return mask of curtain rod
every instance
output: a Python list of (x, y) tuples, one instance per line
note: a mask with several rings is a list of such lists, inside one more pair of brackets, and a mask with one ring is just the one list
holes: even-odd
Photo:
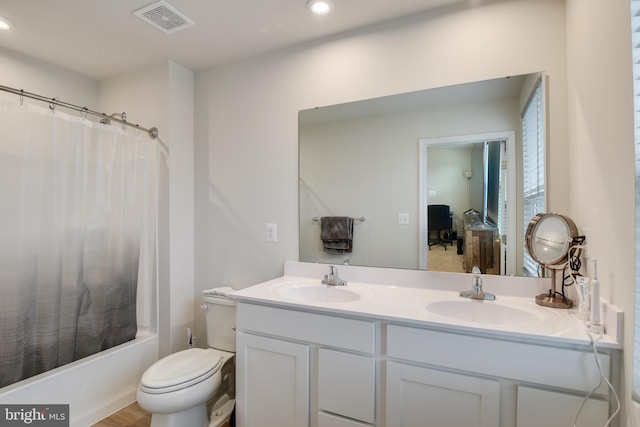
[[(44, 96), (5, 86), (0, 85), (0, 90), (15, 94), (21, 97), (25, 97), (49, 103), (49, 108), (53, 111), (59, 105), (63, 107), (81, 112), (83, 114), (90, 114), (101, 118), (101, 123), (108, 123), (112, 120), (124, 125), (130, 126), (145, 132), (153, 139), (157, 138), (159, 134), (158, 129), (155, 127), (148, 129), (141, 127), (137, 124), (134, 124), (126, 121), (126, 113), (116, 113), (109, 115), (90, 110), (85, 107), (81, 107), (65, 102), (61, 101), (57, 98), (48, 98)], [(113, 117), (117, 115), (122, 118)]]

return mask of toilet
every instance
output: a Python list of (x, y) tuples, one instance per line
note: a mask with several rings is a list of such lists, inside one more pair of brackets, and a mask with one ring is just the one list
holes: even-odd
[(137, 401), (141, 407), (152, 414), (151, 427), (219, 427), (231, 417), (235, 404), (235, 301), (226, 295), (218, 293), (214, 289), (203, 292), (203, 308), (205, 312), (208, 349), (193, 348), (177, 352), (160, 359), (148, 368), (142, 376), (137, 392)]

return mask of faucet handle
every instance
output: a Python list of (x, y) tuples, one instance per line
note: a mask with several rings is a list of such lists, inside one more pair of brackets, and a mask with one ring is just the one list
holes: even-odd
[(330, 271), (330, 275), (334, 275), (333, 276), (337, 275), (337, 268), (335, 266), (331, 265), (329, 265)]

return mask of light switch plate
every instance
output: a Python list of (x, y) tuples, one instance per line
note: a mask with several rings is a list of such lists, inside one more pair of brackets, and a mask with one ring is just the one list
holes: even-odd
[(398, 224), (403, 225), (408, 225), (409, 223), (409, 213), (399, 213), (398, 216)]

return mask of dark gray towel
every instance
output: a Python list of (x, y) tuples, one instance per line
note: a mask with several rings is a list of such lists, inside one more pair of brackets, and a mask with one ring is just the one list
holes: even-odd
[(321, 217), (321, 239), (323, 243), (324, 250), (328, 252), (339, 253), (348, 253), (352, 252), (353, 240), (353, 225), (354, 219), (351, 217)]

